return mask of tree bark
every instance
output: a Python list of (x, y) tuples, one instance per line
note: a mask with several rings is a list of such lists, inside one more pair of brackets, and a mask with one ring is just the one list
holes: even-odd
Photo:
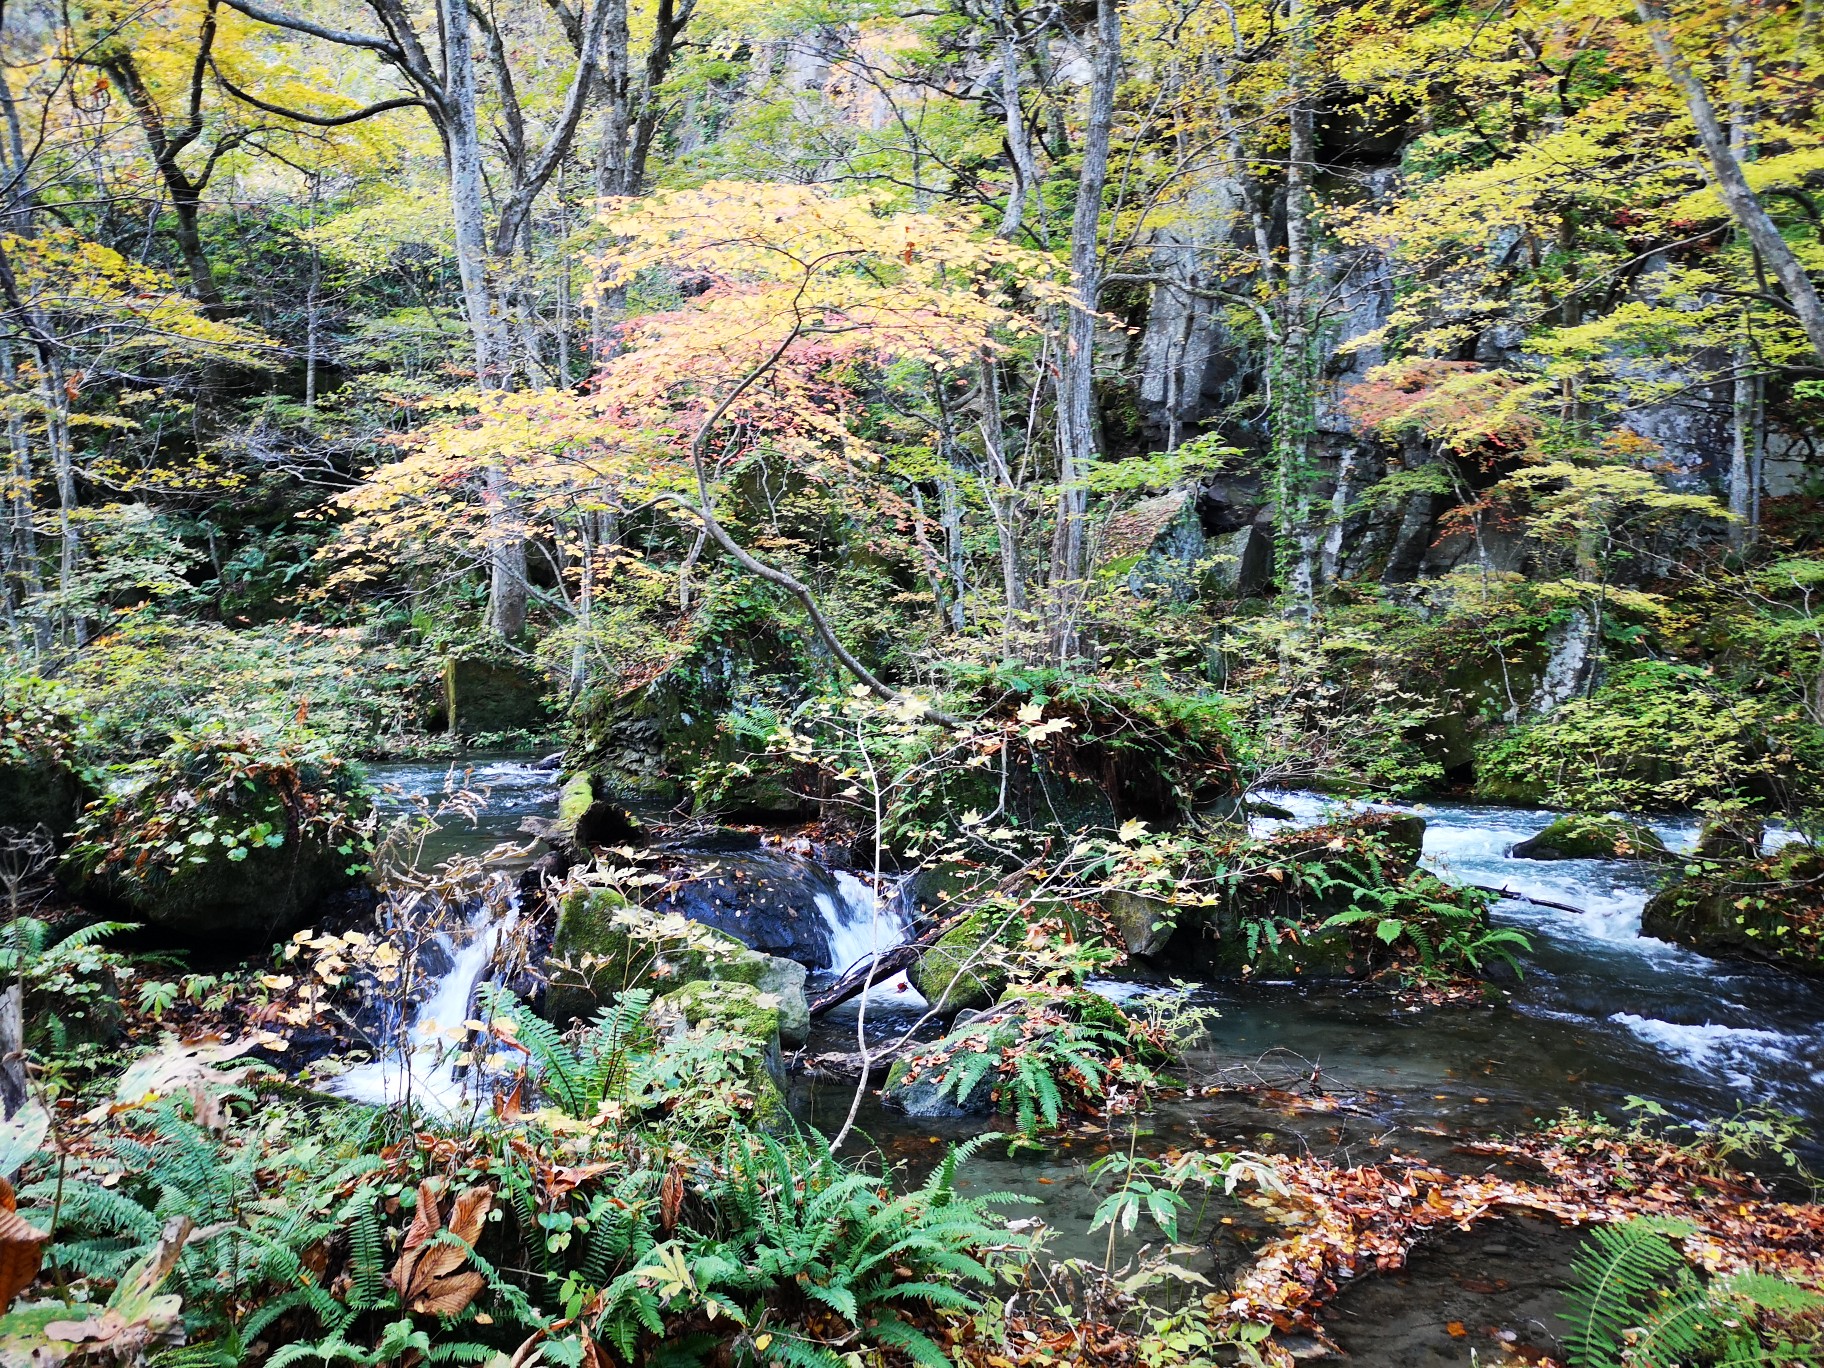
[(1087, 500), (1083, 482), (1100, 449), (1094, 390), (1096, 319), (1101, 289), (1100, 232), (1102, 203), (1107, 179), (1115, 93), (1120, 73), (1121, 33), (1118, 0), (1098, 0), (1091, 87), (1070, 243), (1070, 263), (1077, 298), (1068, 310), (1058, 392), (1059, 492), (1057, 497), (1051, 575), (1052, 647), (1060, 664), (1076, 654), (1079, 644), (1076, 617), (1084, 571), (1084, 522)]
[(1672, 36), (1667, 10), (1655, 0), (1636, 0), (1636, 8), (1665, 72), (1684, 99), (1723, 202), (1781, 286), (1820, 363), (1824, 365), (1824, 300), (1747, 180), (1705, 88), (1680, 57)]

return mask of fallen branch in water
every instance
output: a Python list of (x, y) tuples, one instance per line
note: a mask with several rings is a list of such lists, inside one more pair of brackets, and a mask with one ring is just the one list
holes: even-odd
[(936, 938), (936, 932), (927, 937), (893, 947), (854, 965), (835, 984), (809, 1004), (809, 1014), (815, 1018), (856, 996), (873, 984), (912, 965)]
[(1472, 884), (1467, 887), (1506, 899), (1521, 901), (1578, 915), (1587, 915), (1587, 909), (1536, 897), (1504, 888)]

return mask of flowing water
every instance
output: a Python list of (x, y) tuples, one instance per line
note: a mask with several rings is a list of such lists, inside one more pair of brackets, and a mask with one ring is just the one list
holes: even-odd
[[(1689, 1119), (1729, 1113), (1747, 1102), (1776, 1104), (1824, 1130), (1824, 987), (1759, 967), (1713, 960), (1639, 934), (1641, 912), (1664, 870), (1619, 859), (1546, 862), (1510, 858), (1508, 849), (1547, 826), (1552, 813), (1466, 804), (1414, 806), (1428, 820), (1422, 862), (1446, 881), (1495, 887), (1581, 909), (1572, 913), (1510, 897), (1495, 905), (1495, 918), (1530, 935), (1523, 976), (1498, 1003), (1468, 1007), (1419, 1008), (1366, 988), (1228, 983), (1194, 986), (1189, 995), (1220, 1012), (1206, 1040), (1191, 1051), (1183, 1073), (1197, 1083), (1271, 1084), (1268, 1089), (1198, 1092), (1143, 1116), (1077, 1128), (1043, 1156), (1009, 1159), (991, 1142), (961, 1173), (965, 1191), (1015, 1191), (1039, 1200), (1027, 1213), (1048, 1225), (1055, 1257), (1105, 1258), (1107, 1233), (1089, 1230), (1101, 1194), (1085, 1179), (1088, 1162), (1112, 1149), (1211, 1146), (1320, 1153), (1344, 1162), (1376, 1160), (1395, 1150), (1447, 1163), (1459, 1139), (1520, 1129), (1567, 1106), (1617, 1117), (1635, 1094)], [(1559, 1284), (1578, 1235), (1513, 1218), (1439, 1241), (1396, 1277), (1361, 1280), (1336, 1302), (1333, 1331), (1364, 1368), (1468, 1362), (1464, 1321), (1487, 1361), (1506, 1361), (1514, 1345), (1554, 1343)], [(438, 936), (448, 966), (409, 1019), (399, 1049), (342, 1076), (337, 1090), (376, 1105), (396, 1104), (405, 1092), (451, 1115), (469, 1106), (447, 1032), (468, 1017), (516, 912), (508, 901), (459, 919)], [(907, 926), (898, 892), (844, 871), (818, 871), (812, 904), (824, 923), (809, 940), (828, 947), (829, 974), (902, 942)], [(509, 759), (477, 762), (466, 782), (492, 790), (475, 823), (451, 822), (426, 846), (425, 861), (481, 852), (517, 836), (521, 819), (553, 811), (557, 775)], [(857, 1140), (918, 1174), (954, 1142), (976, 1138), (988, 1127), (982, 1118), (908, 1118), (865, 1100)], [(1246, 1261), (1248, 1248), (1273, 1234), (1249, 1208), (1220, 1203), (1229, 1216), (1192, 1262), (1214, 1279)], [(882, 1039), (926, 1005), (899, 974), (867, 993), (864, 1029)], [(791, 1101), (799, 1117), (833, 1131), (848, 1111), (852, 1085), (799, 1081)], [(446, 789), (445, 767), (387, 766), (376, 777), (395, 786), (398, 806)], [(811, 1049), (853, 1050), (860, 998), (817, 1023)], [(1300, 826), (1322, 821), (1348, 806), (1306, 793), (1271, 793)], [(1654, 827), (1672, 850), (1690, 849), (1696, 824), (1673, 820)], [(1091, 986), (1118, 999), (1170, 985), (1112, 980)], [(1313, 1080), (1327, 1096), (1312, 1106)]]
[[(377, 1032), (384, 1044), (374, 1058), (336, 1075), (327, 1086), (335, 1094), (376, 1106), (410, 1105), (433, 1114), (455, 1117), (481, 1101), (467, 1069), (457, 1063), (468, 1037), (462, 1023), (473, 1017), (476, 994), (498, 975), (498, 953), (519, 922), (518, 899), (511, 867), (498, 871), (485, 895), (459, 907), (433, 907), (430, 924), (416, 933), (410, 962), (423, 963), (423, 981), (416, 1003), (381, 1011)], [(384, 816), (430, 815), (437, 825), (413, 852), (415, 867), (425, 870), (454, 856), (478, 856), (507, 843), (527, 841), (518, 826), (527, 816), (550, 816), (557, 801), (558, 772), (513, 756), (482, 756), (459, 764), (397, 763), (370, 766), (370, 776), (378, 791), (377, 805)]]

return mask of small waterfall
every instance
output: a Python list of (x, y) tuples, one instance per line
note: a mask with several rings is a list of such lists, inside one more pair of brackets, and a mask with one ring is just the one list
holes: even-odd
[(487, 979), (502, 940), (518, 922), (517, 902), (510, 903), (504, 917), (490, 900), (484, 899), (470, 918), (468, 942), (459, 946), (448, 932), (435, 938), (450, 957), (450, 967), (436, 982), (430, 994), (417, 1006), (402, 1041), (375, 1060), (354, 1067), (329, 1082), (329, 1092), (377, 1107), (400, 1105), (408, 1099), (426, 1111), (451, 1116), (476, 1099), (468, 1086), (475, 1072), (454, 1062), (470, 1034), (461, 1025), (471, 1017), (474, 996)]
[[(907, 927), (896, 895), (883, 896), (866, 881), (848, 871), (833, 871), (841, 902), (821, 893), (815, 900), (828, 925), (831, 965), (837, 976), (873, 956), (905, 943)], [(871, 1006), (917, 1009), (928, 1005), (902, 970), (872, 986), (865, 995)]]

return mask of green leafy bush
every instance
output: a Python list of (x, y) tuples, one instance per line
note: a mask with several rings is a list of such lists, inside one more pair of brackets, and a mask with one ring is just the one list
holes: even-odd
[(1662, 809), (1747, 798), (1784, 810), (1816, 805), (1824, 772), (1824, 732), (1772, 701), (1744, 693), (1702, 669), (1659, 661), (1634, 661), (1616, 667), (1608, 681), (1590, 697), (1570, 700), (1545, 720), (1523, 726), (1484, 749), (1477, 761), (1478, 786), (1491, 793), (1586, 811)]
[(82, 887), (95, 889), (161, 925), (222, 930), (243, 919), (250, 929), (271, 930), (295, 919), (317, 899), (361, 874), (372, 846), (367, 790), (362, 773), (312, 737), (214, 731), (175, 739), (161, 755), (122, 766), (111, 777), (105, 796), (85, 810), (64, 865)]

